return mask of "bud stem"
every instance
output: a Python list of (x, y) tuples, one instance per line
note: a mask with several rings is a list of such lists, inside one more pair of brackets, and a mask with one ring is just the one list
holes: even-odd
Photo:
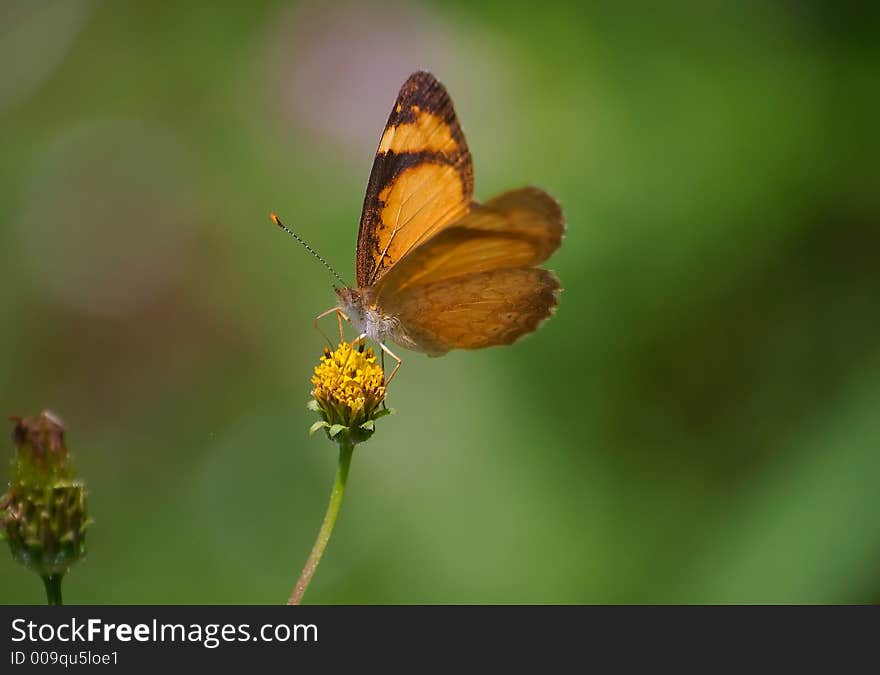
[(62, 605), (61, 581), (62, 581), (63, 574), (51, 574), (42, 577), (45, 587), (48, 605)]
[(319, 563), (330, 538), (342, 504), (352, 456), (355, 445), (347, 438), (347, 434), (340, 434), (339, 443), (339, 462), (330, 499), (326, 513), (313, 548), (299, 577), (287, 604), (296, 606), (300, 604)]

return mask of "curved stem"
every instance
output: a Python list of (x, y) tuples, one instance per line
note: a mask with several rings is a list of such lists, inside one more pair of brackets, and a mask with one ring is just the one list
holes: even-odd
[(42, 577), (45, 587), (48, 605), (62, 605), (61, 582), (63, 575), (61, 574), (51, 574)]
[(354, 446), (347, 438), (339, 441), (339, 461), (331, 496), (325, 516), (314, 545), (287, 604), (292, 605), (300, 604), (319, 563), (330, 538), (342, 504)]

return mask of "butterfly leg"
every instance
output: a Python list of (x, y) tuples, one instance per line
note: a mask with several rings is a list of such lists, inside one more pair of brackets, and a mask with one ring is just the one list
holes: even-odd
[(387, 353), (390, 357), (396, 361), (396, 364), (392, 371), (390, 375), (386, 380), (385, 385), (387, 386), (391, 381), (402, 364), (402, 360), (397, 356), (383, 343), (379, 341), (379, 345), (382, 351), (383, 357), (383, 372), (384, 370), (384, 354)]
[(337, 317), (340, 336), (340, 342), (344, 341), (343, 320), (350, 322), (349, 317), (345, 315), (341, 307), (337, 306), (317, 315), (314, 320), (314, 327), (324, 338), (327, 341), (331, 348), (334, 346), (329, 338), (320, 327), (318, 323), (321, 319), (331, 314), (336, 313)]
[(343, 320), (350, 322), (349, 318), (347, 317), (341, 309), (338, 309), (336, 313), (337, 316), (338, 326), (340, 337), (340, 342), (344, 341)]

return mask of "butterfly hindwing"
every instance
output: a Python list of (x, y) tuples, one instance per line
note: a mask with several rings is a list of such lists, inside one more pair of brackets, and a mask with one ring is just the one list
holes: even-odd
[(394, 302), (394, 314), (402, 328), (395, 340), (405, 347), (438, 357), (451, 349), (471, 349), (510, 344), (523, 335), (533, 332), (555, 309), (560, 288), (556, 275), (551, 271), (535, 267), (490, 270), (414, 286), (397, 293)]
[(475, 205), (469, 213), (419, 244), (368, 292), (368, 299), (400, 323), (395, 340), (409, 348), (438, 356), (453, 348), (472, 349), (511, 343), (521, 336), (533, 331), (555, 308), (560, 284), (552, 272), (537, 267), (559, 247), (564, 231), (563, 215), (557, 202), (541, 189), (530, 187), (507, 192), (481, 205)]
[(451, 101), (444, 87), (430, 73), (418, 72), (410, 76), (401, 89), (380, 141), (367, 187), (357, 242), (356, 265), (357, 286), (362, 289), (372, 286), (411, 249), (448, 225), (464, 217), (470, 209), (473, 187), (472, 161)]

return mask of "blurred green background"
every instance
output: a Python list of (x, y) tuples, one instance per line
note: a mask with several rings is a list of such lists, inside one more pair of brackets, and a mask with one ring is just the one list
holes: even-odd
[[(283, 603), (305, 561), (326, 505), (337, 457), (325, 437), (309, 437), (309, 377), (323, 346), (311, 318), (334, 303), (328, 274), (267, 218), (273, 209), (351, 280), (357, 224), (373, 153), (399, 86), (413, 69), (430, 69), (449, 87), (474, 158), (477, 199), (526, 184), (541, 185), (561, 201), (569, 225), (564, 245), (550, 263), (566, 286), (558, 313), (540, 331), (509, 348), (450, 354), (439, 361), (410, 353), (388, 396), (398, 415), (381, 421), (374, 439), (357, 449), (342, 517), (306, 600), (313, 603), (880, 602), (880, 174), (877, 18), (822, 2), (684, 2), (668, 7), (599, 1), (579, 9), (548, 3), (184, 3), (7, 0), (0, 4), (0, 300), (5, 311), (0, 343), (0, 412), (27, 415), (50, 407), (67, 422), (69, 443), (90, 492), (89, 556), (64, 581), (69, 603)], [(43, 603), (41, 582), (1, 554), (0, 602)]]

